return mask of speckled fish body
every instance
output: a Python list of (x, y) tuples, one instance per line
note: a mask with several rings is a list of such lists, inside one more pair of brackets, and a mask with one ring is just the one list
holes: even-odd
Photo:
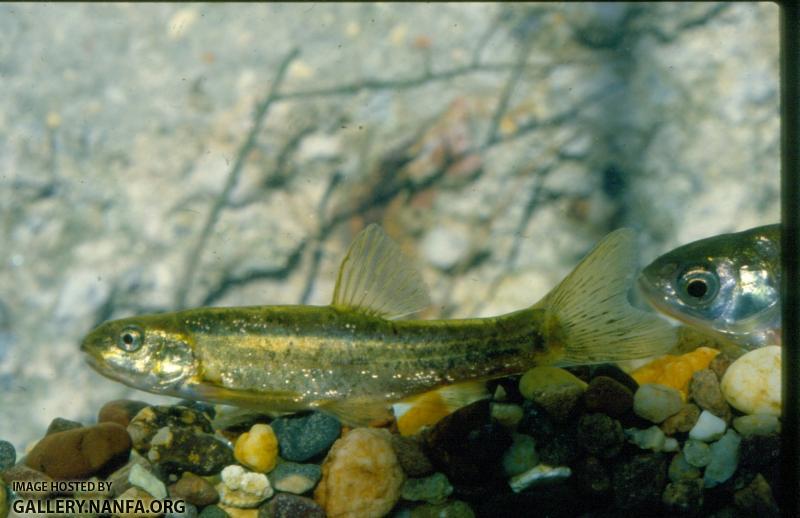
[(658, 258), (643, 270), (639, 279), (639, 285), (647, 300), (656, 308), (664, 313), (700, 330), (717, 334), (746, 348), (751, 348), (780, 343), (781, 322), (780, 295), (780, 226), (775, 224), (753, 228), (740, 232), (709, 237), (677, 248)]
[(291, 411), (316, 408), (334, 413), (348, 423), (362, 423), (379, 417), (391, 403), (451, 384), (465, 384), (520, 372), (538, 364), (559, 363), (582, 364), (651, 356), (669, 349), (676, 340), (672, 328), (656, 316), (630, 307), (626, 295), (633, 279), (631, 264), (635, 261), (632, 232), (614, 232), (595, 248), (562, 283), (536, 305), (509, 314), (489, 318), (446, 320), (391, 320), (422, 308), (429, 300), (420, 275), (408, 266), (397, 246), (376, 226), (370, 226), (356, 238), (342, 264), (331, 306), (261, 306), (230, 308), (203, 308), (129, 318), (102, 323), (85, 338), (82, 347), (92, 367), (108, 377), (147, 391), (273, 411)]

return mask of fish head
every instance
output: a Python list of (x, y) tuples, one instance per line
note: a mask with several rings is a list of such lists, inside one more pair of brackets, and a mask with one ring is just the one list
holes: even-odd
[(776, 328), (779, 329), (780, 308), (779, 291), (779, 235), (769, 226), (738, 233), (719, 235), (684, 245), (658, 258), (645, 268), (639, 276), (639, 287), (650, 304), (660, 311), (689, 325), (725, 335), (744, 345), (761, 345), (761, 341), (774, 338)]
[(175, 319), (152, 315), (109, 321), (101, 324), (87, 335), (81, 345), (81, 349), (86, 355), (88, 363), (102, 375), (136, 388), (158, 393), (181, 395), (181, 387), (198, 373), (198, 363), (193, 352), (192, 339), (178, 327)]

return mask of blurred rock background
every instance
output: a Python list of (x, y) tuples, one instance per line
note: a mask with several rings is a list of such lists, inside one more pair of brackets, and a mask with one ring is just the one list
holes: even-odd
[(200, 305), (327, 304), (339, 262), (353, 235), (369, 222), (380, 222), (421, 268), (436, 304), (424, 317), (484, 316), (521, 308), (541, 298), (606, 232), (624, 225), (639, 230), (643, 262), (687, 240), (776, 221), (779, 214), (778, 7), (768, 3), (616, 4), (300, 4), (257, 5), (195, 4), (102, 5), (0, 4), (0, 437), (23, 446), (57, 416), (90, 422), (102, 402), (119, 397), (160, 400), (98, 376), (85, 365), (77, 347), (82, 336), (103, 319)]

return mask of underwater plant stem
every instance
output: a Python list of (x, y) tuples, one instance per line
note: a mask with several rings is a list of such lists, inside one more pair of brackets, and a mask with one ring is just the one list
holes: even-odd
[(257, 105), (253, 118), (253, 124), (244, 142), (240, 148), (233, 165), (229, 172), (223, 189), (212, 205), (203, 227), (194, 246), (190, 249), (182, 281), (179, 284), (175, 299), (175, 308), (183, 308), (186, 304), (186, 299), (192, 284), (204, 248), (219, 218), (219, 214), (227, 203), (231, 192), (237, 183), (245, 162), (255, 145), (257, 138), (269, 109), (278, 97), (278, 92), (291, 62), (299, 56), (299, 49), (294, 48), (284, 57), (279, 66), (269, 91), (263, 101)]
[(783, 486), (780, 496), (783, 516), (800, 516), (800, 295), (797, 290), (800, 280), (800, 215), (796, 205), (800, 199), (800, 148), (797, 144), (800, 140), (800, 10), (795, 2), (784, 2), (781, 6), (780, 18), (781, 52), (781, 125), (782, 181), (781, 185), (782, 207), (781, 257), (783, 274), (781, 287), (782, 309), (782, 419), (781, 463)]

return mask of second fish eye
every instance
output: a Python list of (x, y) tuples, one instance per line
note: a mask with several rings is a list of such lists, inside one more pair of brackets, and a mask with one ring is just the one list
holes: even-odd
[(686, 270), (679, 276), (678, 280), (679, 288), (678, 292), (681, 299), (685, 302), (691, 304), (704, 303), (713, 299), (716, 295), (719, 288), (719, 284), (715, 273), (704, 267), (695, 267)]
[(143, 333), (141, 329), (135, 326), (128, 326), (121, 331), (119, 337), (117, 345), (118, 347), (127, 352), (131, 352), (135, 351), (141, 347), (143, 340)]

